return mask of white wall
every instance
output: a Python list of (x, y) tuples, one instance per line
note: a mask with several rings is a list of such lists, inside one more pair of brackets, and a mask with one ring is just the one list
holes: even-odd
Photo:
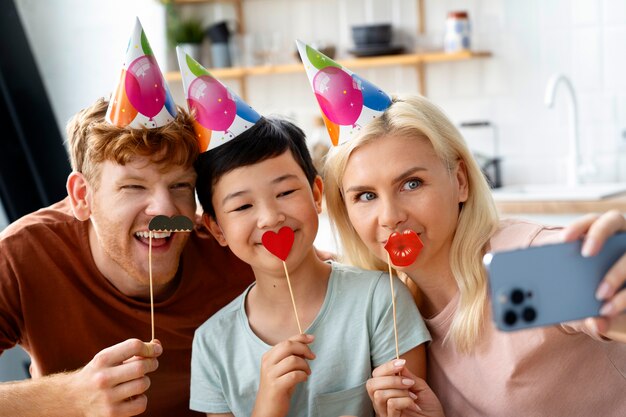
[[(626, 139), (621, 136), (626, 127), (626, 25), (626, 3), (622, 0), (425, 0), (427, 35), (415, 39), (417, 15), (414, 0), (377, 1), (339, 0), (248, 0), (245, 4), (250, 32), (269, 32), (282, 20), (294, 36), (304, 39), (338, 39), (343, 51), (351, 46), (349, 25), (369, 21), (391, 21), (402, 33), (400, 39), (412, 36), (418, 47), (431, 46), (442, 39), (445, 16), (448, 10), (468, 10), (473, 27), (473, 47), (493, 52), (493, 58), (464, 62), (431, 64), (427, 65), (427, 94), (457, 123), (468, 120), (487, 119), (497, 126), (506, 183), (552, 183), (565, 181), (568, 134), (567, 102), (564, 91), (558, 91), (555, 108), (549, 110), (543, 103), (546, 83), (552, 73), (561, 72), (570, 77), (577, 91), (580, 117), (579, 123), (583, 154), (595, 164), (596, 172), (591, 179), (597, 181), (626, 181)], [(282, 112), (299, 112), (305, 125), (317, 109), (303, 74), (251, 79), (251, 103), (261, 109)], [(360, 70), (363, 76), (390, 92), (417, 91), (416, 71), (410, 68)], [(276, 10), (266, 19), (252, 19), (263, 10)]]
[[(416, 38), (417, 11), (415, 0), (244, 0), (244, 10), (249, 37), (254, 43), (275, 33), (283, 51), (276, 59), (293, 61), (294, 39), (336, 41), (343, 56), (351, 46), (349, 25), (363, 22), (390, 21), (398, 31), (397, 40), (412, 46), (432, 45), (442, 39), (445, 16), (448, 10), (468, 10), (473, 26), (474, 48), (493, 51), (493, 57), (469, 62), (429, 64), (427, 68), (428, 96), (441, 106), (455, 122), (485, 118), (497, 126), (506, 183), (536, 182), (537, 183), (564, 182), (568, 132), (567, 106), (562, 90), (557, 97), (555, 109), (547, 109), (543, 103), (545, 84), (552, 73), (563, 72), (571, 78), (578, 92), (582, 146), (586, 156), (596, 163), (596, 181), (626, 181), (626, 139), (621, 138), (626, 123), (626, 1), (615, 0), (425, 0), (427, 36)], [(78, 0), (17, 0), (60, 125), (75, 112), (111, 90), (115, 82), (134, 16), (139, 15), (163, 69), (167, 65), (163, 7), (155, 0), (89, 2)], [(263, 114), (280, 113), (293, 116), (306, 129), (310, 129), (317, 107), (304, 73), (249, 78), (248, 86), (249, 102)], [(417, 75), (412, 67), (360, 70), (361, 75), (390, 92), (417, 91)], [(185, 13), (204, 16), (206, 24), (234, 16), (231, 5), (185, 6)], [(183, 101), (181, 85), (172, 85), (172, 91), (179, 104)], [(236, 82), (227, 82), (234, 90), (239, 88)]]
[(166, 46), (163, 6), (156, 0), (135, 0), (131, 1), (117, 0), (96, 1), (74, 0), (14, 0), (16, 4), (34, 54), (57, 121), (62, 132), (68, 119), (78, 111), (94, 102), (100, 96), (109, 96), (114, 87), (122, 67), (126, 48), (136, 16), (140, 19), (158, 61), (164, 63)]
[[(485, 0), (468, 2), (470, 13), (473, 18), (476, 47), (492, 50), (495, 58), (457, 65), (445, 64), (428, 67), (430, 97), (443, 106), (456, 121), (477, 117), (488, 117), (499, 126), (502, 151), (504, 155), (505, 182), (561, 182), (565, 180), (564, 157), (567, 152), (568, 125), (567, 106), (563, 90), (557, 97), (555, 109), (547, 109), (543, 103), (546, 81), (554, 72), (562, 72), (571, 78), (578, 94), (582, 148), (586, 156), (592, 159), (597, 169), (596, 180), (626, 180), (626, 140), (621, 137), (626, 125), (626, 54), (622, 53), (626, 47), (626, 3), (622, 0), (538, 0), (522, 1)], [(452, 1), (426, 1), (429, 17), (436, 13), (459, 3)]]

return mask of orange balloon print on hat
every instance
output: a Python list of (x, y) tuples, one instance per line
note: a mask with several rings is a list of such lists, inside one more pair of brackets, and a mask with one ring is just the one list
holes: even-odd
[(339, 125), (329, 120), (323, 112), (322, 111), (322, 116), (333, 145), (336, 146), (338, 145), (340, 129)]
[(209, 147), (210, 142), (212, 133), (212, 130), (210, 130), (201, 125), (198, 121), (194, 119), (193, 124), (194, 130), (196, 134), (196, 138), (198, 142), (199, 149), (201, 153), (207, 151)]
[(138, 113), (137, 109), (131, 104), (127, 96), (124, 85), (125, 85), (126, 70), (122, 69), (120, 80), (111, 105), (111, 121), (115, 126), (122, 127), (129, 125), (134, 120)]

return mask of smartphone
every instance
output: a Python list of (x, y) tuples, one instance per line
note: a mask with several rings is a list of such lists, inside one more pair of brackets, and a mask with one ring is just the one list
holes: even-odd
[(580, 256), (582, 241), (547, 245), (517, 250), (485, 254), (483, 261), (488, 274), (493, 316), (497, 329), (510, 331), (571, 321), (599, 315), (599, 310), (603, 302), (595, 299), (595, 293), (600, 282), (610, 268), (626, 251), (626, 232), (610, 237), (598, 255), (587, 258)]

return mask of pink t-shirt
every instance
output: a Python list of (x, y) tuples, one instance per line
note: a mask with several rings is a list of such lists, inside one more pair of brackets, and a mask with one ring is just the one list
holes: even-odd
[[(458, 295), (436, 316), (425, 321), (433, 339), (428, 351), (428, 381), (442, 403), (447, 417), (517, 417), (626, 416), (626, 344), (597, 340), (573, 327), (561, 325), (507, 333), (498, 331), (492, 321), (489, 308), (482, 337), (472, 354), (458, 354), (452, 343), (442, 344), (457, 307)], [(556, 242), (558, 230), (522, 221), (502, 221), (500, 230), (491, 240), (492, 252)]]

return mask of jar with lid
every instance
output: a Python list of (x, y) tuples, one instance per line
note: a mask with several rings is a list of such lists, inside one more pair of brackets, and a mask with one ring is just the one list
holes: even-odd
[(467, 11), (454, 11), (448, 13), (445, 26), (444, 49), (447, 52), (457, 52), (470, 49), (470, 23)]

